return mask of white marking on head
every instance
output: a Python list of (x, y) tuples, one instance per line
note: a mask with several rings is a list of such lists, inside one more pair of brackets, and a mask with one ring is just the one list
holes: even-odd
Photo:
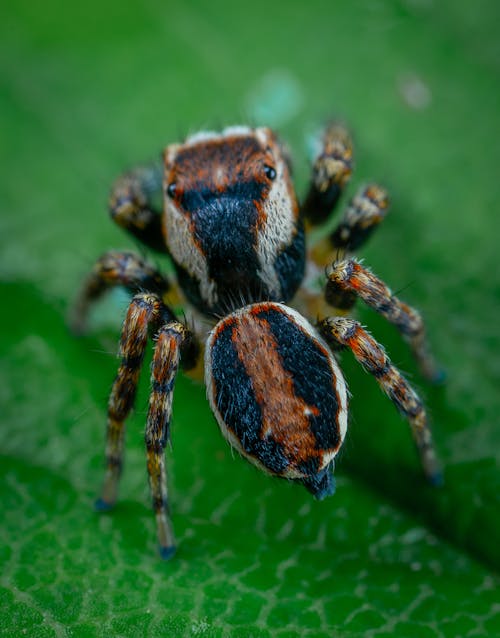
[[(281, 292), (280, 283), (274, 265), (277, 258), (284, 248), (291, 244), (296, 231), (297, 217), (297, 206), (294, 194), (291, 188), (288, 173), (288, 168), (280, 152), (275, 159), (274, 167), (276, 171), (276, 175), (266, 199), (264, 209), (266, 216), (266, 221), (263, 227), (259, 229), (257, 240), (257, 253), (260, 265), (259, 276), (268, 287), (271, 295), (279, 299)], [(269, 129), (259, 128), (255, 130), (256, 136), (264, 147), (275, 146), (274, 141), (270, 139)]]
[(229, 126), (225, 128), (222, 132), (222, 136), (228, 137), (235, 136), (246, 136), (250, 135), (254, 132), (250, 127), (243, 125), (232, 125), (234, 126)]
[(222, 132), (209, 130), (205, 131), (199, 131), (187, 137), (184, 143), (187, 146), (192, 146), (209, 141), (214, 141), (221, 140), (228, 137), (239, 136), (246, 136), (252, 134), (252, 129), (247, 126), (239, 125), (233, 125), (223, 129)]
[(203, 142), (214, 140), (220, 137), (220, 133), (215, 131), (199, 131), (187, 137), (184, 143), (187, 146), (191, 146)]
[(164, 220), (166, 241), (168, 249), (174, 260), (194, 278), (199, 282), (201, 296), (209, 305), (214, 305), (217, 300), (216, 284), (209, 276), (207, 260), (194, 240), (188, 219), (180, 213), (174, 203), (166, 198)]

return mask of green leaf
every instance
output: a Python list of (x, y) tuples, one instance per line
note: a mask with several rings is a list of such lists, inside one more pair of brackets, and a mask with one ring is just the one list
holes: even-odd
[[(246, 6), (219, 0), (208, 3), (88, 3), (72, 6), (53, 0), (41, 4), (20, 0), (3, 11), (0, 62), (2, 85), (0, 268), (2, 310), (0, 314), (1, 482), (2, 521), (0, 525), (0, 634), (7, 636), (198, 636), (209, 637), (492, 636), (500, 633), (498, 610), (499, 525), (498, 414), (500, 288), (497, 252), (500, 148), (497, 138), (500, 54), (497, 26), (500, 12), (496, 3), (402, 1), (341, 3), (256, 1)], [(134, 414), (128, 425), (127, 455), (120, 500), (113, 513), (98, 516), (90, 507), (102, 481), (106, 400), (117, 365), (115, 354), (125, 299), (115, 294), (96, 310), (90, 335), (76, 341), (67, 331), (66, 314), (81, 279), (102, 251), (133, 245), (107, 218), (105, 204), (109, 184), (125, 168), (154, 157), (166, 145), (197, 129), (247, 121), (272, 124), (295, 150), (297, 186), (302, 193), (308, 177), (307, 155), (312, 133), (331, 114), (345, 119), (355, 133), (357, 166), (353, 187), (369, 179), (381, 180), (392, 191), (392, 212), (363, 254), (365, 263), (424, 314), (433, 348), (449, 374), (445, 387), (427, 387), (395, 330), (361, 306), (357, 313), (425, 397), (446, 471), (446, 487), (433, 491), (422, 478), (407, 426), (369, 377), (345, 354), (342, 361), (352, 396), (350, 432), (337, 467), (337, 495), (318, 504), (301, 488), (262, 475), (229, 451), (206, 404), (203, 388), (182, 377), (176, 383), (172, 448), (167, 452), (173, 517), (180, 551), (169, 563), (156, 556), (154, 521), (149, 505), (142, 437), (148, 394), (147, 366)]]

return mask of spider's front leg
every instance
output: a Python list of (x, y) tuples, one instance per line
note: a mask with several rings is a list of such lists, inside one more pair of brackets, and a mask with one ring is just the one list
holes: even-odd
[(365, 370), (374, 376), (382, 389), (388, 396), (402, 415), (408, 419), (416, 446), (419, 453), (424, 473), (430, 483), (437, 486), (441, 485), (443, 481), (442, 472), (433, 443), (431, 432), (424, 407), (419, 397), (399, 371), (391, 362), (384, 350), (356, 320), (340, 317), (323, 319), (319, 324), (319, 329), (328, 342), (335, 348), (342, 347), (348, 347)]
[(125, 421), (134, 404), (140, 372), (149, 334), (158, 330), (152, 368), (152, 388), (146, 430), (147, 465), (162, 557), (167, 558), (174, 553), (173, 534), (167, 512), (166, 474), (164, 464), (164, 448), (168, 439), (173, 388), (181, 354), (183, 358), (183, 366), (188, 369), (196, 364), (199, 350), (198, 345), (191, 331), (177, 321), (173, 313), (155, 294), (139, 294), (133, 298), (124, 322), (120, 346), (120, 365), (112, 389), (108, 405), (106, 457), (107, 468), (101, 496), (96, 502), (96, 509), (103, 511), (109, 510), (116, 502), (119, 480), (123, 464)]
[(325, 296), (327, 303), (334, 307), (348, 307), (348, 303), (352, 305), (357, 297), (361, 298), (367, 305), (376, 311), (391, 323), (395, 325), (408, 343), (423, 375), (431, 382), (438, 383), (443, 381), (444, 375), (442, 370), (437, 364), (430, 350), (426, 337), (424, 324), (421, 316), (416, 310), (399, 300), (384, 283), (369, 270), (365, 268), (355, 259), (338, 260), (327, 269), (327, 282)]
[(124, 174), (118, 178), (113, 186), (109, 200), (109, 210), (113, 221), (123, 228), (145, 245), (159, 252), (166, 253), (167, 250), (162, 227), (162, 203), (163, 169), (161, 162), (142, 167), (138, 167)]

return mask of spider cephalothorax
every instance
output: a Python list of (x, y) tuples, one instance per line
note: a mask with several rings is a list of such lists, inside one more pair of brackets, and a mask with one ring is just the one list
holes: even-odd
[(185, 144), (169, 146), (165, 153), (165, 181), (164, 228), (167, 246), (176, 268), (179, 283), (191, 303), (204, 312), (219, 312), (240, 303), (239, 293), (252, 300), (280, 299), (287, 302), (296, 291), (303, 277), (305, 258), (303, 227), (288, 168), (275, 137), (269, 129), (261, 128), (253, 130), (243, 127), (232, 127), (219, 134), (202, 133), (188, 138)]
[[(111, 286), (124, 286), (134, 295), (125, 318), (120, 345), (121, 362), (109, 399), (106, 455), (107, 471), (98, 509), (109, 509), (116, 500), (123, 455), (125, 420), (133, 406), (139, 374), (149, 334), (155, 342), (152, 370), (152, 384), (146, 428), (147, 465), (162, 557), (167, 558), (176, 550), (168, 509), (164, 449), (169, 436), (174, 379), (180, 365), (187, 371), (197, 369), (202, 361), (209, 402), (224, 437), (240, 454), (264, 472), (303, 484), (317, 499), (334, 493), (333, 463), (347, 430), (347, 388), (335, 354), (346, 347), (375, 379), (409, 423), (426, 477), (435, 485), (442, 480), (423, 403), (377, 342), (358, 322), (345, 317), (358, 297), (396, 326), (410, 345), (424, 375), (431, 380), (439, 379), (440, 374), (428, 348), (420, 314), (399, 300), (382, 281), (348, 254), (362, 245), (385, 216), (389, 204), (386, 191), (373, 183), (363, 187), (354, 197), (334, 231), (306, 250), (304, 230), (326, 221), (350, 177), (352, 166), (352, 144), (345, 128), (333, 124), (324, 131), (309, 190), (299, 207), (290, 178), (288, 160), (272, 130), (266, 128), (230, 127), (220, 133), (202, 132), (164, 150), (164, 165), (137, 169), (122, 176), (114, 185), (109, 208), (114, 220), (148, 247), (171, 256), (177, 277), (174, 283), (133, 252), (108, 252), (98, 260), (74, 307), (73, 329), (82, 331), (90, 304)], [(183, 322), (177, 317), (170, 302), (185, 299)], [(159, 193), (163, 198), (163, 208), (155, 208)], [(326, 273), (321, 287), (314, 285)]]

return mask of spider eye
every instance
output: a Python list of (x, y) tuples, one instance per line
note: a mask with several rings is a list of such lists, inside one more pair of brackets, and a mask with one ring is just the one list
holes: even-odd
[(176, 193), (176, 184), (174, 181), (167, 186), (166, 192), (170, 198), (174, 198)]
[(275, 179), (277, 174), (275, 169), (271, 166), (265, 164), (264, 169), (265, 174), (268, 179), (273, 180)]

